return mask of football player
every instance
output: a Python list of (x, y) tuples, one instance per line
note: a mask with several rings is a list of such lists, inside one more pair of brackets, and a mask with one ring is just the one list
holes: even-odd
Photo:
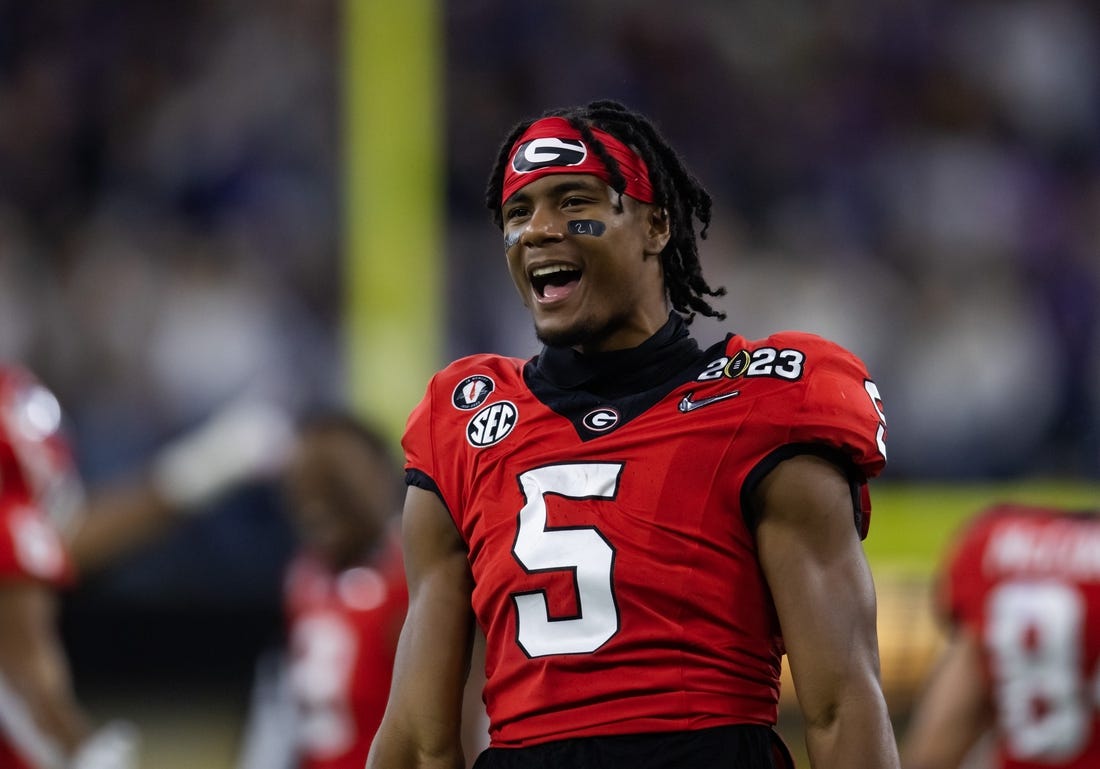
[[(362, 769), (387, 703), (397, 641), (407, 608), (408, 598), (400, 542), (401, 472), (383, 435), (351, 414), (338, 412), (312, 416), (303, 422), (284, 479), (286, 507), (298, 533), (299, 550), (286, 571), (285, 594), (288, 645), (283, 654), (267, 655), (260, 661), (239, 767), (245, 769)], [(465, 720), (472, 744), (482, 744), (475, 729), (485, 730), (474, 702)]]
[(937, 584), (936, 607), (949, 632), (948, 642), (916, 705), (906, 731), (903, 755), (905, 769), (955, 769), (991, 752), (990, 769), (1083, 769), (1100, 766), (1100, 514), (1002, 503), (979, 513), (964, 529), (948, 555)]
[(400, 471), (381, 435), (350, 415), (328, 414), (308, 420), (301, 428), (284, 480), (288, 510), (301, 546), (286, 572), (285, 593), (288, 645), (284, 660), (262, 661), (240, 766), (270, 769), (281, 765), (301, 769), (361, 769), (386, 704), (397, 639), (408, 603), (398, 530)]
[(164, 449), (141, 479), (85, 496), (65, 433), (62, 410), (55, 396), (30, 372), (19, 365), (0, 365), (0, 767), (7, 769), (123, 769), (134, 766), (138, 756), (138, 739), (133, 725), (115, 721), (95, 728), (84, 714), (75, 696), (65, 653), (56, 625), (59, 591), (71, 586), (78, 575), (108, 563), (116, 556), (151, 540), (174, 520), (199, 508), (236, 483), (268, 473), (280, 465), (289, 430), (281, 413), (264, 406), (236, 404)]
[(815, 769), (888, 769), (898, 765), (896, 744), (880, 684), (874, 588), (861, 543), (869, 522), (867, 481), (884, 467), (886, 431), (880, 394), (860, 359), (813, 334), (787, 332), (754, 341), (735, 334), (702, 349), (686, 327), (696, 313), (723, 318), (707, 298), (721, 295), (702, 277), (696, 242), (711, 220), (711, 198), (648, 118), (605, 100), (521, 122), (504, 140), (485, 199), (502, 233), (507, 266), (545, 348), (529, 362), (490, 354), (463, 358), (436, 374), (407, 424), (404, 547), (411, 596), (388, 707), (367, 765), (375, 769), (463, 767), (459, 713), (475, 624), (486, 634), (484, 694), (492, 742), (475, 763), (479, 769), (635, 767), (651, 769), (785, 766), (791, 759), (775, 733), (782, 656), (787, 653), (806, 727), (808, 753)]

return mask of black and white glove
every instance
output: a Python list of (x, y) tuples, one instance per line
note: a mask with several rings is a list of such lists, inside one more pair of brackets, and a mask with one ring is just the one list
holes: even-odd
[(164, 499), (182, 512), (196, 512), (236, 485), (273, 475), (285, 465), (293, 443), (293, 427), (289, 415), (278, 407), (258, 401), (236, 401), (221, 409), (199, 426), (165, 447), (154, 461), (152, 469), (153, 483)]

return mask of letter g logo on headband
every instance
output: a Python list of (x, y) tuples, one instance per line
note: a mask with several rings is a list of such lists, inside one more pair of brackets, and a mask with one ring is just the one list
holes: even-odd
[(513, 156), (512, 167), (516, 173), (529, 173), (546, 167), (559, 166), (575, 166), (583, 163), (587, 156), (587, 149), (582, 141), (575, 139), (565, 139), (550, 137), (532, 139), (519, 146)]
[[(510, 163), (504, 168), (501, 204), (523, 187), (549, 174), (592, 174), (610, 184), (611, 174), (600, 156), (590, 151), (580, 131), (563, 118), (554, 116), (541, 119), (531, 124), (513, 146)], [(625, 182), (627, 194), (642, 202), (654, 203), (654, 193), (645, 162), (636, 152), (614, 136), (591, 125), (592, 139), (602, 144), (607, 155), (614, 159)]]

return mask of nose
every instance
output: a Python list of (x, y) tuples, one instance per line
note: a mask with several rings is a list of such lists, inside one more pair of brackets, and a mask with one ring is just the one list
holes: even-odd
[(536, 205), (532, 211), (531, 215), (524, 225), (520, 234), (520, 240), (524, 245), (537, 246), (561, 240), (564, 236), (564, 221), (556, 207), (548, 205)]

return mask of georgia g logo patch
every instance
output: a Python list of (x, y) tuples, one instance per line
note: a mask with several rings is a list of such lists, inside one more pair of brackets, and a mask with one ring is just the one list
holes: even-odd
[(596, 432), (604, 432), (609, 430), (616, 426), (621, 418), (618, 411), (609, 407), (603, 407), (595, 409), (584, 416), (581, 423), (589, 430)]
[(529, 173), (546, 167), (559, 166), (569, 167), (582, 164), (587, 156), (587, 149), (584, 143), (577, 139), (564, 139), (548, 137), (533, 139), (522, 144), (515, 153), (512, 160), (512, 168), (517, 174)]

